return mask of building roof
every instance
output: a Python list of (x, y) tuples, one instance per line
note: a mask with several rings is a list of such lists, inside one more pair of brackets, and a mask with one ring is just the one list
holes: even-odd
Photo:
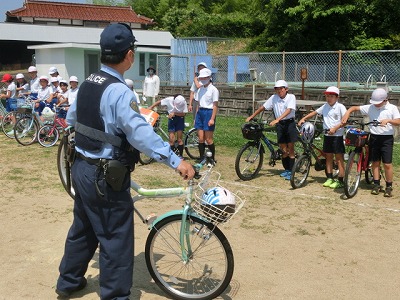
[(96, 21), (115, 22), (116, 19), (120, 22), (146, 24), (150, 24), (154, 23), (152, 19), (142, 16), (136, 14), (131, 6), (110, 6), (87, 4), (82, 4), (62, 2), (55, 2), (36, 0), (25, 0), (23, 7), (11, 11), (7, 11), (6, 15), (9, 17), (15, 17), (20, 18), (25, 17), (55, 19), (69, 19), (89, 21)]

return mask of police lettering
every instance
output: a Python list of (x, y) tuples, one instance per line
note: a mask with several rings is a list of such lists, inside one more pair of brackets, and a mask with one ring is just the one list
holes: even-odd
[(107, 78), (94, 74), (92, 74), (85, 80), (89, 81), (99, 84), (103, 84), (106, 80)]

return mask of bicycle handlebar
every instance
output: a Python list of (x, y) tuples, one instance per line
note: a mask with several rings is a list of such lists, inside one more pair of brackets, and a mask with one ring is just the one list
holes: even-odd
[(347, 124), (352, 125), (360, 125), (362, 127), (371, 125), (374, 126), (378, 126), (382, 123), (376, 119), (366, 123), (360, 122), (357, 120), (353, 120), (349, 121), (348, 119)]

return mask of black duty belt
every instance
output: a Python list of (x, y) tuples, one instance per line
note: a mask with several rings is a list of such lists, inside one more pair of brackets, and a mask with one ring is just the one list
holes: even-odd
[(280, 120), (279, 122), (281, 124), (286, 124), (294, 122), (294, 118), (291, 118), (289, 119)]
[(210, 108), (201, 107), (198, 109), (203, 110), (212, 110), (214, 109)]
[(77, 151), (76, 156), (79, 158), (86, 161), (87, 162), (92, 165), (100, 166), (102, 164), (107, 160), (105, 159), (95, 159), (89, 158), (78, 152)]

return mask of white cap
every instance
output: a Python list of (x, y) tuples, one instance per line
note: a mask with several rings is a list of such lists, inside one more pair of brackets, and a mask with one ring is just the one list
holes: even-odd
[(47, 80), (45, 81), (49, 82), (49, 80), (47, 76), (43, 75), (41, 76), (40, 76), (39, 80)]
[(328, 87), (324, 93), (325, 94), (334, 94), (339, 95), (340, 93), (339, 89), (338, 88), (334, 86), (329, 86), (331, 87)]
[(197, 64), (197, 68), (200, 66), (205, 66), (203, 67), (208, 68), (207, 64), (205, 62), (201, 62)]
[(374, 90), (371, 96), (370, 103), (373, 104), (379, 104), (383, 102), (383, 101), (387, 99), (388, 95), (385, 89), (381, 88), (378, 88)]
[(55, 73), (58, 72), (57, 68), (55, 67), (50, 67), (49, 69), (49, 73), (50, 75)]
[(274, 88), (281, 87), (289, 88), (288, 87), (288, 85), (286, 81), (284, 80), (280, 80), (276, 81), (276, 82), (274, 86)]
[(16, 79), (20, 79), (24, 78), (24, 75), (22, 73), (19, 73), (16, 75)]
[(130, 79), (125, 79), (125, 82), (128, 87), (133, 90), (134, 84), (134, 82)]
[(173, 101), (174, 107), (180, 112), (184, 112), (185, 108), (186, 101), (184, 97), (181, 95), (179, 95), (175, 97)]
[(51, 82), (53, 83), (54, 82), (58, 82), (59, 81), (57, 77), (51, 77)]
[(30, 73), (33, 72), (37, 72), (37, 68), (35, 66), (31, 66), (28, 68), (28, 72)]
[(211, 70), (207, 69), (209, 68), (205, 68), (199, 71), (199, 75), (198, 77), (200, 78), (211, 77), (212, 73)]
[(70, 76), (69, 80), (71, 83), (71, 81), (75, 82), (79, 82), (77, 77), (75, 76)]
[(62, 81), (61, 79), (59, 83), (61, 83), (59, 84), (63, 83), (67, 85), (68, 85), (68, 82), (66, 80), (62, 79)]

